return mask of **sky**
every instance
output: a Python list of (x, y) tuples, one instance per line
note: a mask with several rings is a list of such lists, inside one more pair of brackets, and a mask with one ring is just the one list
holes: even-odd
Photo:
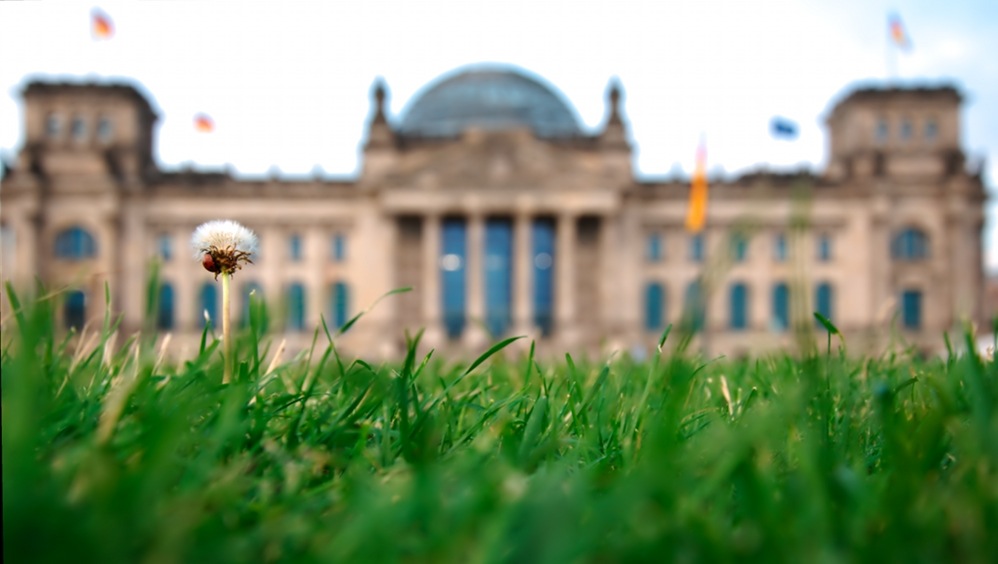
[[(705, 138), (710, 172), (724, 177), (765, 166), (773, 169), (822, 168), (827, 158), (824, 120), (834, 103), (858, 86), (954, 84), (964, 93), (962, 142), (970, 160), (986, 158), (985, 183), (995, 195), (998, 160), (998, 0), (723, 0), (675, 1), (430, 0), (285, 2), (104, 1), (0, 2), (0, 156), (11, 161), (23, 144), (21, 90), (32, 79), (109, 82), (126, 80), (140, 86), (160, 116), (155, 138), (158, 164), (164, 168), (216, 169), (228, 165), (240, 177), (274, 174), (291, 177), (320, 173), (332, 177), (354, 177), (371, 109), (371, 86), (379, 76), (387, 85), (389, 118), (397, 121), (417, 94), (440, 76), (462, 66), (486, 62), (515, 65), (542, 77), (570, 103), (586, 131), (595, 132), (606, 118), (606, 89), (613, 78), (623, 87), (622, 105), (634, 149), (635, 173), (639, 179), (693, 170), (697, 142)], [(998, 274), (998, 204), (989, 203), (984, 240), (988, 269)], [(898, 13), (913, 45), (906, 53), (889, 42), (887, 20), (890, 13)], [(800, 136), (791, 141), (772, 138), (768, 124), (775, 115), (797, 122)], [(114, 37), (96, 41), (89, 23), (95, 7), (111, 17)], [(209, 114), (215, 123), (214, 133), (199, 133), (192, 123), (197, 113)]]

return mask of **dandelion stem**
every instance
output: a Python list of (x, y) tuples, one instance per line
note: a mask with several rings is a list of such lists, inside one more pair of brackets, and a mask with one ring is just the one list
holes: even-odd
[(224, 367), (223, 384), (227, 384), (231, 382), (234, 362), (232, 341), (231, 334), (230, 311), (231, 292), (230, 289), (231, 273), (227, 272), (221, 272), (222, 286), (222, 327), (224, 354)]

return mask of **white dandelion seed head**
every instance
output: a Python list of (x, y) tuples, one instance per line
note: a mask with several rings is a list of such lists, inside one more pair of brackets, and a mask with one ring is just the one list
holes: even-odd
[(254, 232), (235, 221), (229, 220), (213, 220), (205, 223), (196, 228), (191, 239), (191, 245), (195, 259), (200, 259), (204, 255), (205, 250), (213, 248), (220, 250), (230, 249), (251, 255), (257, 253), (258, 239)]

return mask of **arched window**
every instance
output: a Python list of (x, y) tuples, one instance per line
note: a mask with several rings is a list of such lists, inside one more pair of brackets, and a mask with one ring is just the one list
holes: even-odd
[(833, 320), (834, 296), (834, 291), (831, 283), (823, 282), (816, 287), (815, 300), (815, 307), (817, 312), (829, 320)]
[(747, 285), (743, 283), (734, 283), (730, 289), (730, 313), (729, 324), (731, 329), (736, 330), (742, 330), (748, 328), (748, 311), (749, 291)]
[(66, 295), (66, 299), (63, 306), (63, 314), (64, 324), (67, 329), (74, 329), (79, 330), (83, 328), (86, 320), (86, 297), (85, 293), (79, 290), (73, 290)]
[(206, 282), (201, 286), (200, 297), (200, 308), (198, 315), (202, 327), (204, 326), (206, 317), (211, 320), (213, 326), (220, 326), (218, 319), (217, 309), (218, 305), (217, 288), (216, 283), (212, 282)]
[(300, 331), (305, 329), (305, 290), (303, 284), (295, 282), (288, 287), (287, 298), (287, 327), (289, 330)]
[(75, 226), (62, 231), (56, 236), (55, 245), (55, 255), (59, 258), (71, 260), (80, 260), (94, 257), (96, 254), (96, 244), (92, 235), (79, 226)]
[(662, 285), (658, 283), (647, 283), (645, 290), (645, 329), (651, 331), (661, 330), (664, 326), (664, 291)]
[(701, 284), (699, 280), (695, 280), (687, 286), (685, 295), (684, 312), (684, 319), (691, 331), (698, 331), (703, 328), (706, 318), (706, 305)]
[(350, 301), (348, 285), (345, 282), (339, 281), (333, 284), (331, 300), (332, 306), (332, 316), (333, 322), (336, 328), (342, 327), (349, 319), (349, 301)]
[(780, 331), (784, 331), (788, 329), (790, 324), (790, 310), (789, 289), (786, 283), (781, 283), (774, 284), (772, 296), (772, 325), (774, 330)]
[(895, 259), (907, 261), (916, 261), (925, 259), (929, 257), (929, 242), (928, 237), (922, 230), (912, 227), (908, 227), (899, 232), (895, 237), (892, 243), (892, 255)]
[(174, 326), (174, 290), (172, 284), (165, 282), (160, 288), (157, 309), (157, 328), (163, 330), (171, 330)]

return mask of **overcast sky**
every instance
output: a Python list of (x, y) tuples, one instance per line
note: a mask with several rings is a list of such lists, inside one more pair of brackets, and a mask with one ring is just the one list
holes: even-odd
[[(354, 175), (370, 109), (370, 86), (379, 75), (388, 84), (390, 118), (398, 119), (417, 92), (442, 74), (470, 63), (491, 62), (513, 64), (540, 75), (570, 101), (585, 128), (595, 131), (605, 118), (605, 90), (612, 76), (618, 78), (624, 89), (623, 107), (635, 148), (635, 168), (640, 177), (692, 170), (697, 140), (706, 137), (709, 166), (714, 172), (736, 173), (764, 164), (775, 168), (822, 167), (826, 158), (824, 120), (832, 104), (858, 85), (882, 85), (889, 77), (889, 56), (896, 55), (897, 84), (954, 84), (965, 93), (963, 143), (971, 158), (987, 157), (987, 185), (992, 194), (998, 172), (998, 0), (727, 0), (612, 2), (573, 0), (295, 2), (0, 2), (0, 153), (9, 160), (23, 143), (20, 90), (32, 78), (105, 81), (127, 79), (141, 86), (160, 115), (156, 138), (158, 163), (166, 169), (192, 163), (197, 169), (231, 165), (240, 175), (260, 175), (276, 167), (285, 175), (311, 174), (317, 166), (333, 177)], [(887, 15), (898, 12), (914, 45), (909, 53), (893, 52), (887, 34)], [(796, 121), (801, 135), (794, 141), (775, 140), (769, 135), (769, 122), (776, 114)], [(97, 7), (111, 17), (116, 32), (109, 41), (92, 38), (89, 14)], [(990, 268), (998, 271), (998, 245), (994, 241), (997, 205), (991, 204), (985, 240)], [(217, 125), (214, 134), (197, 133), (192, 118), (198, 111), (210, 115)]]

